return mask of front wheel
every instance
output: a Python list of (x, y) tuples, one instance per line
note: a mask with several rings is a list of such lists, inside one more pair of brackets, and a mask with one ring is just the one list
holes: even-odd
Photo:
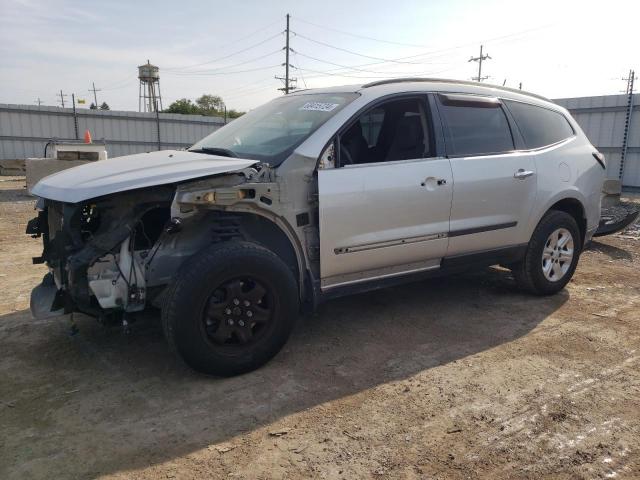
[(190, 367), (200, 372), (221, 376), (230, 376), (254, 370), (270, 360), (283, 346), (292, 330), (298, 311), (298, 294), (297, 283), (291, 270), (281, 259), (272, 252), (258, 245), (247, 242), (233, 241), (212, 246), (196, 254), (182, 266), (174, 282), (169, 288), (162, 313), (163, 326), (166, 337), (170, 345)]
[(512, 266), (512, 272), (517, 283), (522, 289), (538, 295), (548, 295), (556, 293), (565, 287), (575, 272), (581, 251), (582, 245), (580, 231), (574, 218), (565, 212), (552, 210), (543, 217), (534, 231), (527, 248), (524, 260)]

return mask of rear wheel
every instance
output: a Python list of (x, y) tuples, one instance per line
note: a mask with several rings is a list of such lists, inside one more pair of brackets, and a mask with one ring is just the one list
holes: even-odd
[(250, 371), (259, 367), (275, 356), (285, 343), (293, 327), (298, 311), (298, 296), (297, 283), (291, 270), (272, 252), (256, 244), (235, 241), (213, 246), (195, 255), (181, 268), (176, 279), (169, 289), (162, 313), (165, 335), (170, 345), (190, 367), (200, 372), (222, 376), (230, 376)]
[(566, 212), (551, 210), (541, 220), (535, 230), (528, 245), (524, 260), (512, 266), (512, 271), (519, 286), (526, 291), (540, 295), (549, 295), (560, 291), (570, 280), (577, 266), (582, 246), (580, 231), (574, 218)]

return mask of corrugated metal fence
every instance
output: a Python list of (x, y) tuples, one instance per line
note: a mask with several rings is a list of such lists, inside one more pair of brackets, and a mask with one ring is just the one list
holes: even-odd
[(626, 127), (628, 95), (619, 95), (588, 97), (569, 98), (553, 100), (558, 104), (568, 109), (581, 127), (594, 146), (606, 156), (607, 162), (607, 177), (618, 180), (620, 172), (620, 164), (625, 128), (628, 128), (627, 147), (626, 157), (622, 171), (622, 185), (628, 187), (640, 187), (640, 94), (633, 95), (633, 106), (630, 125)]
[[(85, 130), (89, 129), (94, 139), (105, 139), (110, 157), (160, 149), (185, 148), (223, 125), (223, 118), (193, 115), (161, 114), (129, 112), (78, 109), (76, 116), (70, 108), (28, 106), (0, 104), (0, 159), (19, 159), (42, 156), (45, 144), (51, 138), (66, 140), (82, 138)], [(569, 110), (597, 149), (606, 155), (608, 163), (607, 173), (610, 178), (617, 179), (620, 171), (620, 162), (627, 110), (628, 95), (605, 96), (558, 99), (554, 101)], [(627, 151), (622, 176), (623, 186), (640, 187), (640, 94), (634, 95), (631, 123), (628, 127)]]
[(105, 140), (109, 157), (113, 157), (161, 149), (172, 149), (188, 147), (224, 124), (224, 120), (219, 117), (207, 117), (198, 115), (162, 114), (147, 113), (77, 109), (75, 116), (73, 109), (69, 108), (0, 104), (0, 159), (20, 159), (43, 156), (45, 144), (51, 139), (68, 140), (82, 139), (86, 130), (90, 130), (93, 140)]

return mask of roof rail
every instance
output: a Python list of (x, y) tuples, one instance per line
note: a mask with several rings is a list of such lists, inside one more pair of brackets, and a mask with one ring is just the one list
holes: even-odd
[(537, 98), (542, 100), (551, 102), (551, 100), (543, 96), (533, 93), (517, 89), (502, 86), (471, 81), (436, 78), (413, 77), (407, 77), (405, 78), (401, 78), (389, 79), (372, 82), (362, 85), (362, 88), (368, 88), (376, 86), (398, 83), (417, 82), (446, 83), (473, 86), (484, 86), (489, 88), (493, 88), (506, 91), (513, 93), (517, 93)]

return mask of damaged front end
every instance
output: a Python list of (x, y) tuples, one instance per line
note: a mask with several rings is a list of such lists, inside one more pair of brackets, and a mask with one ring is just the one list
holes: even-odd
[(146, 282), (146, 272), (153, 257), (153, 249), (162, 233), (170, 227), (170, 207), (175, 191), (173, 186), (159, 186), (142, 190), (124, 192), (84, 202), (72, 204), (40, 198), (37, 205), (39, 215), (28, 223), (26, 233), (36, 237), (43, 237), (43, 254), (33, 259), (33, 263), (46, 263), (49, 270), (42, 283), (33, 290), (31, 300), (32, 315), (37, 318), (66, 313), (80, 312), (100, 318), (142, 310), (153, 294)]
[[(212, 244), (234, 240), (248, 240), (263, 244), (285, 258), (293, 265), (297, 265), (296, 253), (291, 250), (291, 243), (276, 224), (280, 220), (271, 210), (282, 205), (274, 170), (267, 165), (243, 159), (226, 159), (188, 152), (160, 153), (155, 155), (186, 155), (182, 163), (158, 164), (147, 167), (147, 174), (143, 176), (136, 169), (126, 176), (128, 186), (147, 184), (150, 176), (159, 181), (167, 180), (153, 173), (154, 167), (164, 175), (169, 168), (173, 171), (210, 158), (212, 175), (199, 176), (178, 182), (117, 191), (123, 185), (113, 180), (125, 176), (121, 171), (102, 176), (92, 170), (83, 172), (87, 183), (101, 183), (100, 196), (92, 197), (89, 188), (80, 191), (72, 186), (71, 169), (44, 179), (36, 187), (38, 216), (28, 223), (26, 234), (44, 239), (42, 256), (33, 259), (33, 263), (46, 263), (49, 270), (42, 283), (31, 292), (31, 311), (35, 318), (79, 312), (96, 317), (105, 323), (125, 323), (127, 314), (142, 311), (148, 306), (161, 307), (166, 290), (185, 260)], [(108, 169), (134, 168), (123, 162)]]

